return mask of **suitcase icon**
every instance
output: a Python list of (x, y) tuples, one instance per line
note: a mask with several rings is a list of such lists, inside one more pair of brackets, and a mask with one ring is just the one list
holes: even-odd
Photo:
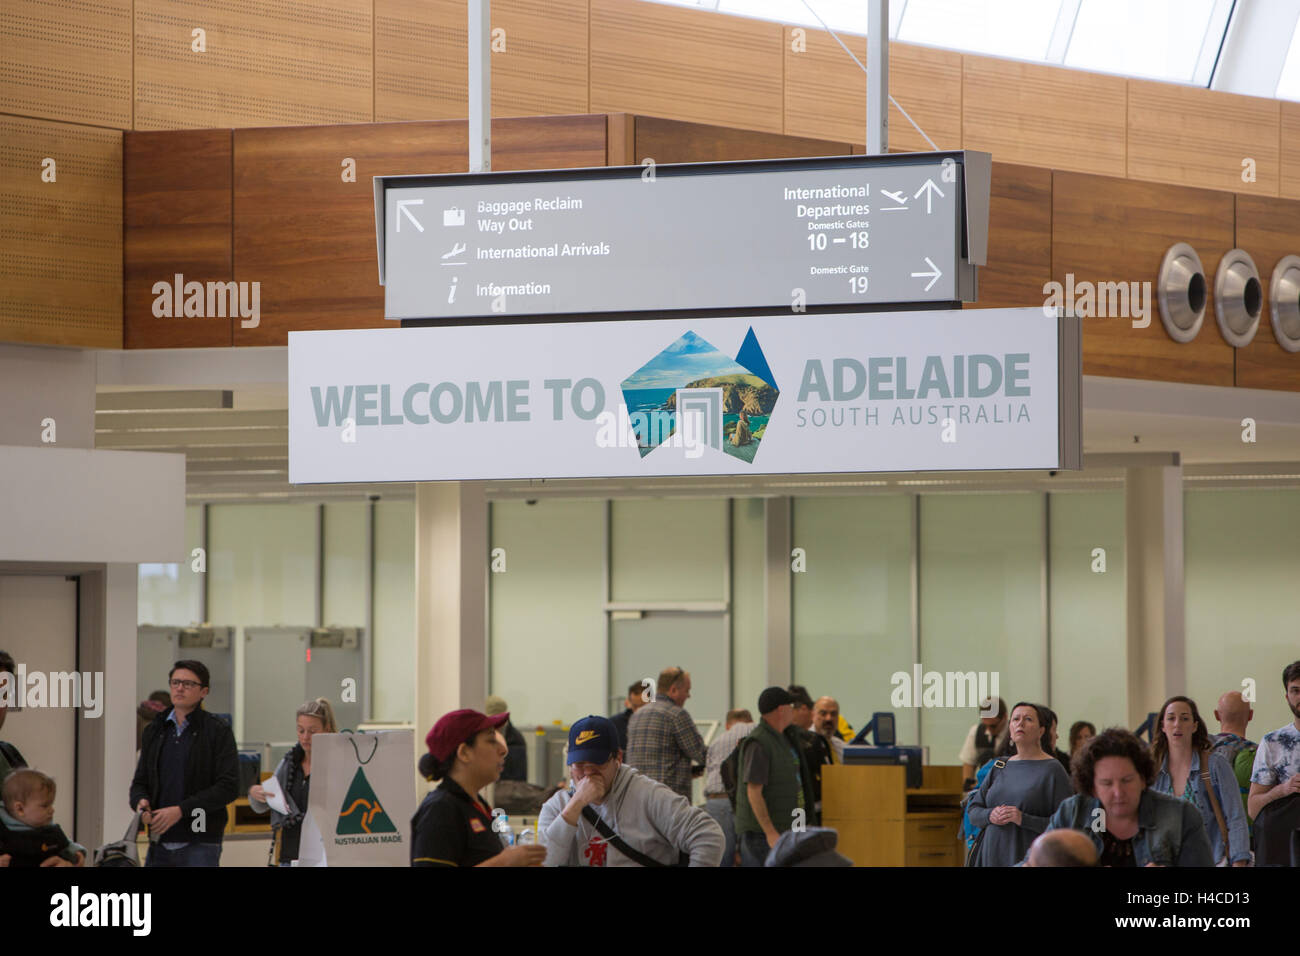
[(443, 210), (443, 226), (463, 226), (465, 221), (465, 209), (457, 207), (453, 207)]

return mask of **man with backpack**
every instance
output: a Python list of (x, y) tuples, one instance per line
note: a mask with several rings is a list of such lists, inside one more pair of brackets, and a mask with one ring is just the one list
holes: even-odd
[(1231, 691), (1221, 695), (1213, 715), (1220, 725), (1220, 732), (1210, 736), (1211, 752), (1225, 758), (1233, 768), (1242, 797), (1243, 807), (1247, 804), (1252, 769), (1258, 745), (1246, 737), (1248, 724), (1253, 717), (1253, 709), (1239, 691)]
[(734, 811), (735, 789), (735, 775), (733, 770), (729, 786), (721, 772), (722, 763), (736, 750), (739, 743), (754, 727), (752, 715), (747, 709), (730, 710), (726, 715), (724, 732), (708, 746), (705, 779), (706, 811), (722, 829), (726, 841), (721, 866), (730, 867), (735, 866), (736, 842)]
[(1283, 679), (1287, 704), (1295, 719), (1264, 736), (1257, 749), (1248, 797), (1248, 812), (1254, 821), (1256, 865), (1287, 865), (1291, 863), (1291, 836), (1300, 825), (1300, 801), (1291, 798), (1300, 792), (1300, 661), (1296, 661), (1284, 668)]
[(777, 842), (781, 834), (791, 829), (799, 817), (806, 824), (810, 808), (804, 791), (811, 774), (800, 749), (785, 733), (793, 720), (793, 698), (783, 687), (769, 687), (759, 696), (760, 721), (738, 747), (739, 772), (736, 793), (736, 829), (741, 848), (742, 866), (763, 866), (769, 851)]

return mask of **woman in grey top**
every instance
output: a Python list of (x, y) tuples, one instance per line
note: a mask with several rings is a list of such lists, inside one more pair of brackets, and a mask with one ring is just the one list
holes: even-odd
[(1015, 754), (995, 763), (979, 790), (972, 793), (968, 805), (968, 816), (974, 826), (984, 828), (971, 860), (971, 866), (1012, 866), (1022, 859), (1034, 838), (1046, 829), (1050, 818), (1057, 808), (1073, 791), (1063, 767), (1045, 747), (1049, 723), (1038, 705), (1022, 702), (1015, 705), (1011, 713), (1009, 742), (1014, 746)]

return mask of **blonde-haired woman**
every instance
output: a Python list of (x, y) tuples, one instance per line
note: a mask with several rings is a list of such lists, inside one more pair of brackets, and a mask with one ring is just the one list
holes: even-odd
[[(278, 864), (285, 867), (299, 857), (302, 820), (307, 810), (311, 770), (312, 736), (318, 733), (337, 733), (338, 729), (331, 705), (326, 698), (317, 698), (304, 704), (296, 712), (297, 736), (298, 744), (282, 758), (274, 774), (285, 802), (287, 814), (270, 809), (273, 835), (278, 837)], [(265, 789), (259, 783), (249, 788), (249, 804), (255, 813), (265, 813), (269, 808)]]

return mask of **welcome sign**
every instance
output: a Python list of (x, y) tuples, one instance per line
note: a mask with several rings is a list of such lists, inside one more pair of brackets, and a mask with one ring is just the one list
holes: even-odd
[(1045, 318), (1040, 308), (749, 317), (308, 332), (289, 334), (290, 481), (294, 483), (1079, 468), (1080, 464), (1080, 326), (1074, 317)]

